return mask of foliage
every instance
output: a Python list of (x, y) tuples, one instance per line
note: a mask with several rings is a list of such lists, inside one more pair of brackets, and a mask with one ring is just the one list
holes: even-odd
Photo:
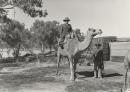
[(58, 22), (56, 21), (50, 21), (46, 22), (45, 28), (47, 33), (47, 43), (50, 49), (53, 48), (55, 48), (55, 46), (57, 43), (57, 37), (59, 37), (59, 33), (60, 33), (59, 27), (60, 27)]
[(31, 34), (32, 32), (31, 45), (34, 47), (38, 47), (38, 48), (42, 47), (43, 44), (46, 45), (45, 36), (46, 34), (43, 30), (44, 25), (44, 21), (42, 21), (36, 20), (33, 24), (33, 25), (30, 29)]
[(3, 41), (7, 43), (10, 48), (14, 48), (14, 53), (13, 54), (16, 59), (19, 55), (19, 51), (22, 45), (27, 45), (27, 42), (29, 42), (30, 35), (31, 35), (27, 29), (26, 30), (24, 24), (21, 24), (21, 23), (17, 21), (11, 20), (11, 22), (9, 22), (9, 24), (2, 25), (1, 32), (0, 36)]
[(0, 18), (4, 19), (2, 20), (6, 19), (8, 12), (9, 9), (13, 9), (14, 7), (21, 8), (19, 9), (23, 10), (23, 12), (31, 16), (32, 17), (38, 17), (36, 16), (42, 17), (46, 17), (46, 15), (48, 15), (47, 11), (42, 9), (43, 7), (43, 0), (0, 0)]
[(11, 21), (9, 24), (3, 25), (3, 28), (1, 30), (3, 34), (1, 34), (2, 36), (2, 40), (6, 42), (10, 47), (15, 47), (17, 44), (22, 42), (22, 35), (24, 32), (23, 33), (24, 28), (24, 24), (22, 24), (16, 21)]
[(22, 35), (21, 36), (22, 42), (21, 43), (23, 47), (23, 48), (30, 49), (31, 48), (30, 41), (32, 37), (32, 36), (31, 32), (27, 29), (24, 29)]
[(12, 19), (10, 23), (9, 21), (9, 24), (2, 25), (1, 28), (2, 26), (1, 31), (1, 39), (8, 44), (11, 48), (15, 48), (16, 47), (18, 43), (25, 45), (27, 45), (27, 42), (28, 44), (30, 37), (31, 39), (31, 34), (29, 30), (27, 29), (25, 29), (25, 25), (20, 23), (20, 22), (13, 20)]
[(57, 37), (59, 33), (58, 27), (60, 26), (57, 24), (60, 24), (56, 21), (47, 21), (47, 22), (36, 20), (30, 30), (33, 34), (33, 40), (32, 38), (33, 43), (31, 44), (37, 43), (38, 47), (41, 47), (39, 48), (44, 49), (48, 47), (51, 49), (53, 47), (54, 47), (57, 41)]

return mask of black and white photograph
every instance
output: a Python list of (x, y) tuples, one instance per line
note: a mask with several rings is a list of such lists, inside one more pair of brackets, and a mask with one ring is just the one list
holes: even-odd
[(130, 0), (0, 0), (0, 92), (130, 92)]

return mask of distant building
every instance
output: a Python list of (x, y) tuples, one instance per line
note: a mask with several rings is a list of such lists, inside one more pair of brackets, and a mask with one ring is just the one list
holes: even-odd
[(130, 38), (117, 38), (117, 42), (130, 42)]
[(130, 42), (113, 42), (109, 43), (110, 45), (110, 57), (111, 61), (118, 62), (123, 62), (124, 61), (124, 57), (126, 54), (129, 49), (130, 51)]

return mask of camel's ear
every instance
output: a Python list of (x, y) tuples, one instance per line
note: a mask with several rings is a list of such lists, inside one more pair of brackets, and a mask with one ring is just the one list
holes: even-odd
[(88, 28), (88, 31), (92, 30), (90, 29), (92, 28)]
[(102, 35), (102, 30), (100, 28), (99, 30)]

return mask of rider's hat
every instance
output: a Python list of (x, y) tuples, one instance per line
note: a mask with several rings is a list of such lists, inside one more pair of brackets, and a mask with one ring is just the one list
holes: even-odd
[(98, 43), (96, 44), (94, 45), (96, 46), (100, 46), (102, 45)]
[(66, 17), (62, 20), (65, 21), (70, 21), (69, 17)]

